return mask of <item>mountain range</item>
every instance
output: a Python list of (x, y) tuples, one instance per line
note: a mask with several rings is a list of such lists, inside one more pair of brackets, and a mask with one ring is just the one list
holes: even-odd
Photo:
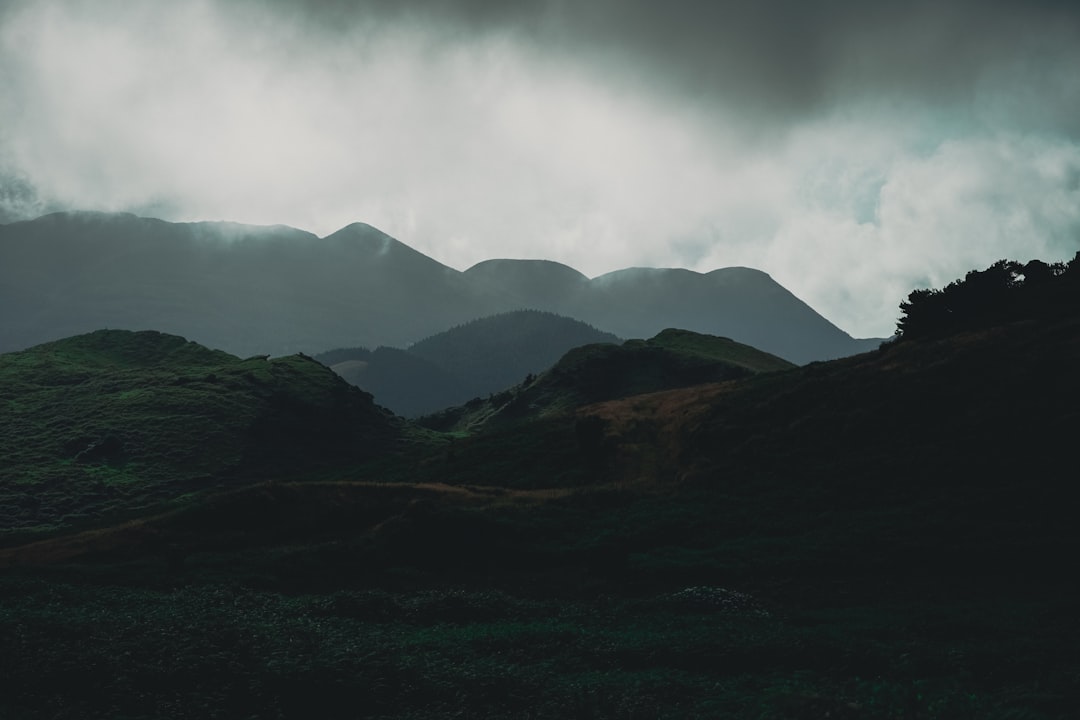
[(498, 313), (526, 309), (555, 312), (624, 338), (649, 338), (669, 326), (729, 337), (800, 364), (854, 354), (875, 347), (880, 339), (854, 340), (760, 270), (736, 267), (701, 273), (677, 269), (628, 268), (591, 279), (564, 265), (540, 260), (489, 260), (462, 271), (445, 266), (368, 225), (357, 222), (323, 238), (286, 226), (252, 226), (220, 222), (174, 223), (126, 214), (72, 212), (51, 214), (33, 220), (0, 225), (0, 352), (23, 349), (40, 343), (103, 328), (162, 331), (238, 355), (316, 353), (340, 347), (405, 347), (459, 324)]

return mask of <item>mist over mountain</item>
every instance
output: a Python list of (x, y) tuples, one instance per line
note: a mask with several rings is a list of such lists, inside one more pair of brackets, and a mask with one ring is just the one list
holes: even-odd
[(544, 261), (500, 260), (483, 263), (461, 272), (439, 263), (370, 226), (357, 222), (323, 238), (285, 226), (251, 226), (217, 222), (171, 223), (132, 215), (78, 212), (50, 214), (37, 219), (0, 226), (0, 351), (9, 351), (100, 328), (153, 329), (176, 334), (237, 354), (319, 352), (336, 347), (403, 347), (470, 320), (512, 310), (535, 309), (560, 313), (623, 337), (650, 337), (670, 326), (729, 337), (799, 363), (853, 354), (875, 346), (877, 341), (854, 340), (762, 272), (745, 268), (729, 268), (705, 274), (685, 270), (633, 268), (590, 279), (566, 266)]

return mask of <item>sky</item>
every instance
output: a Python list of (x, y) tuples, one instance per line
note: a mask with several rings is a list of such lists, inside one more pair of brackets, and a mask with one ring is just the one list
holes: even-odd
[(212, 220), (289, 225), (325, 235), (355, 221), (366, 222), (458, 270), (488, 258), (542, 258), (564, 262), (591, 276), (630, 266), (762, 269), (854, 337), (887, 336), (894, 331), (898, 304), (914, 287), (938, 287), (1001, 258), (1067, 260), (1080, 250), (1080, 6), (1073, 2), (798, 0), (170, 0), (0, 0), (0, 223), (63, 209), (125, 211), (177, 221)]

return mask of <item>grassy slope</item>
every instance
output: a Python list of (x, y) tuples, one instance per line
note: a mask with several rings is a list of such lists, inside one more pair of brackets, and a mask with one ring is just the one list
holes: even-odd
[(139, 716), (438, 717), (1065, 718), (1080, 702), (1076, 587), (1068, 571), (1080, 545), (1071, 516), (1077, 497), (1071, 478), (1060, 471), (1077, 422), (1080, 322), (1024, 323), (932, 342), (902, 343), (885, 351), (787, 372), (609, 401), (534, 423), (511, 424), (366, 475), (367, 481), (263, 485), (234, 491), (150, 522), (77, 564), (6, 571), (0, 636), (12, 651), (0, 657), (0, 672), (14, 689), (0, 701), (9, 714), (46, 717)]
[(338, 467), (380, 455), (400, 431), (396, 421), (372, 404), (370, 397), (350, 387), (324, 367), (300, 355), (270, 360), (260, 357), (244, 360), (172, 336), (153, 332), (101, 331), (0, 356), (0, 457), (6, 459), (0, 471), (0, 499), (4, 531), (54, 530), (202, 490), (325, 465)]
[[(645, 347), (657, 347), (689, 355), (730, 363), (747, 369), (756, 373), (784, 370), (794, 368), (793, 364), (776, 356), (727, 338), (708, 335), (677, 329), (667, 329), (650, 339), (643, 342)], [(632, 347), (642, 341), (631, 341)]]
[(482, 400), (475, 400), (462, 407), (452, 408), (421, 420), (424, 425), (441, 430), (472, 431), (483, 428), (489, 431), (501, 425), (563, 414), (585, 404), (665, 389), (749, 376), (756, 373), (789, 369), (795, 366), (774, 356), (728, 339), (681, 330), (668, 329), (648, 340), (631, 340), (621, 344), (591, 344), (571, 349), (548, 370), (532, 380)]

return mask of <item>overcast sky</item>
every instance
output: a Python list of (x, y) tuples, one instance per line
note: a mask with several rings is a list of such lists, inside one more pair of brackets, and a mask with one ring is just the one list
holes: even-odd
[(353, 221), (365, 221), (459, 270), (493, 257), (547, 258), (567, 263), (591, 276), (628, 266), (685, 267), (702, 271), (741, 264), (762, 269), (856, 337), (891, 335), (899, 302), (914, 286), (937, 286), (1000, 258), (1066, 260), (1080, 249), (1080, 12), (1072, 2), (970, 0), (957, 2), (642, 0), (214, 0), (143, 2), (112, 0), (0, 0), (0, 223), (59, 209), (125, 210), (172, 220), (218, 219), (293, 226), (325, 235)]

